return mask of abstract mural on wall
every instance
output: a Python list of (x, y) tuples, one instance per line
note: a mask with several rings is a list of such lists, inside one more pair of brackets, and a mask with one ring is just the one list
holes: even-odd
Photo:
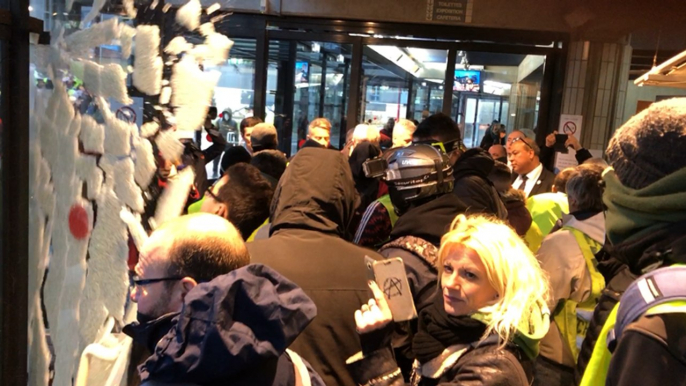
[[(143, 198), (157, 171), (156, 151), (165, 159), (177, 163), (184, 148), (176, 131), (197, 131), (203, 124), (220, 73), (200, 70), (204, 61), (216, 65), (226, 62), (232, 42), (214, 30), (212, 22), (201, 23), (202, 8), (197, 0), (192, 0), (176, 11), (176, 21), (184, 32), (194, 31), (204, 37), (204, 44), (194, 45), (177, 39), (173, 46), (161, 47), (160, 26), (141, 23), (135, 28), (115, 18), (88, 24), (97, 19), (104, 2), (97, 0), (81, 26), (88, 27), (64, 37), (64, 30), (52, 31), (52, 45), (31, 47), (33, 67), (48, 75), (54, 87), (31, 90), (32, 111), (30, 127), (30, 198), (29, 359), (29, 384), (34, 385), (121, 385), (131, 340), (117, 333), (135, 314), (134, 305), (127, 301), (130, 283), (128, 270), (129, 238), (139, 247), (147, 238), (145, 229), (152, 229), (169, 219), (180, 215), (195, 177), (192, 168), (185, 168), (172, 178), (156, 203), (156, 209), (149, 221), (143, 217), (148, 202)], [(160, 101), (153, 107), (159, 114), (141, 127), (112, 111), (110, 103), (131, 104), (126, 81), (129, 74), (138, 90)], [(116, 43), (121, 46), (123, 61), (136, 54), (132, 69), (126, 62), (100, 64), (92, 59), (93, 48)], [(66, 74), (80, 80), (86, 94), (93, 97), (87, 110), (75, 108), (73, 93), (61, 81)], [(125, 14), (134, 17), (140, 12), (131, 0), (123, 3)], [(144, 6), (146, 11), (166, 12), (170, 9), (154, 1)], [(204, 12), (208, 17), (220, 7), (215, 4)], [(164, 78), (168, 66), (169, 79)]]

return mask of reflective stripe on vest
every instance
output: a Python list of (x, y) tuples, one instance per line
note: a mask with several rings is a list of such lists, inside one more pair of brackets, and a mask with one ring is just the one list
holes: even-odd
[(399, 217), (395, 211), (395, 210), (390, 198), (390, 195), (386, 194), (377, 199), (377, 201), (383, 205), (387, 211), (388, 212), (391, 224), (391, 228), (393, 228)]
[(553, 318), (562, 336), (563, 341), (570, 351), (576, 363), (580, 348), (590, 323), (590, 318), (597, 303), (605, 284), (604, 278), (597, 269), (597, 262), (594, 255), (602, 248), (602, 245), (582, 232), (574, 228), (568, 227), (564, 227), (560, 230), (567, 230), (573, 234), (581, 250), (586, 262), (586, 266), (590, 274), (591, 282), (591, 290), (587, 299), (579, 303), (569, 299), (562, 300), (553, 314)]
[(608, 334), (615, 326), (619, 302), (612, 310), (603, 326), (593, 349), (591, 357), (583, 375), (581, 382), (579, 386), (604, 386), (608, 371), (611, 358), (611, 354), (607, 346), (606, 342)]

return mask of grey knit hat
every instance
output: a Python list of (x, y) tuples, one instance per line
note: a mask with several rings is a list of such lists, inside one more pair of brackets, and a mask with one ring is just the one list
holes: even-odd
[(686, 166), (686, 98), (674, 98), (654, 103), (630, 119), (616, 131), (608, 146), (606, 153), (608, 160), (622, 184), (633, 189), (641, 189), (674, 172)]

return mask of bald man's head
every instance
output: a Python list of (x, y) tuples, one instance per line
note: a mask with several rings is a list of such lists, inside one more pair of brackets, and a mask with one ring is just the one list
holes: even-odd
[(227, 220), (217, 215), (205, 213), (199, 213), (180, 217), (167, 222), (153, 233), (149, 241), (160, 246), (168, 246), (167, 272), (170, 276), (179, 277), (189, 276), (199, 282), (207, 282), (220, 275), (228, 273), (249, 263), (249, 255), (239, 231)]
[[(496, 160), (506, 163), (507, 159), (507, 154), (505, 149), (504, 146), (498, 144), (496, 145), (492, 145), (488, 150), (489, 153), (495, 161)], [(500, 160), (505, 159), (505, 162)]]

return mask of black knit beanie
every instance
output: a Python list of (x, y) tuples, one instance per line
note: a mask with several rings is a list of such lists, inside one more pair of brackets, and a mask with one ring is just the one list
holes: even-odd
[(686, 98), (673, 98), (653, 104), (630, 119), (616, 131), (608, 146), (606, 153), (609, 162), (622, 184), (633, 189), (641, 189), (674, 172), (686, 166)]

